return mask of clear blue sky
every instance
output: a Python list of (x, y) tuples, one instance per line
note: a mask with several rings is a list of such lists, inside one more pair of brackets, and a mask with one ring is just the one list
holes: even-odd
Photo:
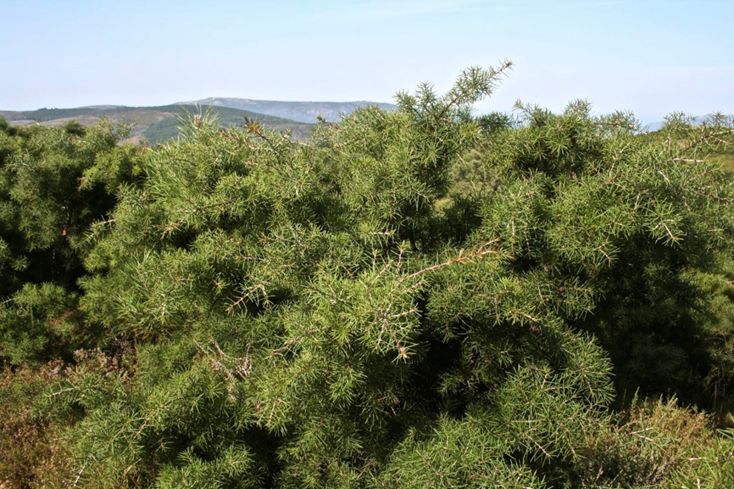
[(0, 109), (23, 110), (45, 107), (72, 107), (97, 104), (156, 105), (215, 96), (281, 100), (390, 101), (398, 89), (412, 90), (421, 81), (432, 81), (439, 90), (447, 89), (461, 70), (470, 65), (492, 65), (505, 58), (515, 62), (515, 68), (493, 97), (477, 106), (479, 111), (509, 110), (517, 99), (560, 111), (571, 99), (582, 98), (591, 101), (597, 113), (632, 109), (643, 121), (654, 122), (675, 109), (696, 115), (718, 110), (734, 114), (734, 0), (302, 0), (237, 1), (89, 0), (0, 0)]

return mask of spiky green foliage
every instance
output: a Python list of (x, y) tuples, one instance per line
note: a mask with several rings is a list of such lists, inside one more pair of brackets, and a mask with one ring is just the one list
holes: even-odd
[[(575, 103), (562, 116), (523, 106), (527, 125), (519, 129), (502, 131), (489, 140), (485, 152), (485, 176), (479, 191), (488, 234), (501, 236), (503, 244), (515, 258), (515, 270), (522, 276), (538, 276), (548, 287), (537, 291), (564, 321), (595, 333), (612, 356), (619, 386), (630, 393), (640, 386), (652, 392), (676, 392), (690, 401), (707, 403), (700, 395), (700, 383), (709, 374), (708, 343), (711, 333), (699, 315), (710, 296), (690, 274), (694, 270), (720, 270), (720, 261), (710, 254), (715, 248), (728, 249), (732, 233), (730, 178), (699, 159), (691, 158), (679, 135), (667, 141), (635, 135), (634, 123), (620, 114), (605, 118), (592, 118), (584, 103)], [(698, 152), (697, 140), (706, 140), (698, 133), (689, 144)], [(731, 129), (716, 127), (711, 131), (718, 132)], [(487, 190), (487, 180), (496, 182)]]
[(115, 127), (105, 124), (89, 130), (75, 124), (67, 124), (64, 128), (48, 129), (39, 127), (28, 129), (13, 137), (10, 132), (2, 133), (3, 142), (12, 149), (2, 158), (0, 196), (2, 204), (1, 220), (4, 254), (2, 273), (7, 277), (0, 292), (4, 296), (18, 289), (18, 283), (30, 282), (37, 283), (48, 281), (71, 287), (81, 273), (81, 263), (75, 249), (90, 224), (104, 217), (115, 204), (115, 197), (101, 185), (89, 183), (85, 186), (81, 180), (85, 172), (101, 166), (124, 166), (131, 158), (131, 147), (117, 147), (117, 143), (124, 133), (118, 133)]
[(86, 348), (93, 344), (98, 331), (82, 324), (76, 306), (78, 296), (77, 279), (84, 274), (83, 262), (85, 234), (92, 223), (107, 218), (116, 202), (115, 193), (123, 182), (134, 182), (134, 163), (139, 149), (129, 146), (117, 146), (127, 129), (104, 123), (89, 130), (73, 122), (59, 128), (38, 128), (18, 129), (5, 125), (0, 127), (0, 248), (0, 300), (0, 363), (18, 366), (56, 358), (70, 360), (73, 349)]
[[(730, 385), (727, 343), (715, 340), (727, 307), (725, 292), (707, 279), (723, 276), (733, 234), (729, 180), (679, 141), (702, 136), (678, 133), (668, 142), (640, 136), (630, 115), (595, 117), (586, 103), (573, 103), (563, 115), (523, 106), (519, 125), (506, 117), (472, 118), (470, 105), (491, 92), (509, 65), (494, 70), (468, 69), (444, 97), (424, 84), (415, 95), (399, 94), (397, 113), (365, 107), (336, 125), (322, 124), (309, 144), (296, 143), (253, 122), (241, 129), (221, 130), (204, 117), (193, 118), (180, 141), (145, 151), (132, 172), (96, 166), (86, 172), (84, 182), (101, 182), (117, 196), (115, 211), (90, 227), (79, 247), (86, 273), (79, 281), (79, 312), (86, 327), (104, 332), (102, 349), (83, 349), (37, 402), (38, 415), (54, 426), (65, 427), (64, 446), (70, 453), (76, 487), (554, 487), (653, 484), (664, 487), (685, 476), (710, 477), (679, 461), (700, 451), (702, 443), (675, 451), (675, 439), (686, 431), (660, 424), (662, 449), (636, 444), (639, 427), (656, 412), (634, 422), (614, 414), (612, 405), (625, 406), (627, 392), (671, 394), (712, 407), (713, 391)], [(704, 440), (715, 436), (699, 421), (694, 434)], [(682, 419), (700, 419), (683, 409), (671, 411)], [(625, 455), (640, 457), (640, 464), (624, 460)]]

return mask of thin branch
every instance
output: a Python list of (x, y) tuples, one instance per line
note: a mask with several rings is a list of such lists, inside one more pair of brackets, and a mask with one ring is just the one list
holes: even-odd
[(413, 278), (432, 271), (448, 266), (491, 254), (498, 254), (499, 252), (493, 249), (486, 249), (486, 247), (496, 242), (496, 239), (494, 241), (481, 245), (477, 251), (464, 255), (460, 255), (457, 257), (442, 263), (430, 266), (416, 272), (408, 276), (408, 278)]

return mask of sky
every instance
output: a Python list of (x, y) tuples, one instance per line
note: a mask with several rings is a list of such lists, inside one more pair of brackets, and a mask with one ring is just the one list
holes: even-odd
[(734, 114), (734, 0), (261, 0), (169, 0), (0, 0), (0, 110), (26, 110), (107, 104), (137, 106), (160, 105), (215, 96), (271, 100), (392, 102), (397, 90), (411, 91), (422, 82), (431, 82), (439, 93), (449, 89), (463, 68), (475, 65), (490, 67), (509, 59), (515, 66), (491, 97), (477, 104), (477, 112), (511, 111), (516, 100), (560, 111), (573, 99), (589, 100), (597, 114), (628, 109), (644, 122), (656, 122), (675, 110), (698, 116), (716, 111)]

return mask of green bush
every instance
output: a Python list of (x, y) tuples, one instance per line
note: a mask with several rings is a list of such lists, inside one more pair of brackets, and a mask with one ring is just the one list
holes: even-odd
[[(415, 94), (399, 93), (396, 113), (365, 107), (337, 124), (323, 124), (304, 145), (255, 124), (224, 130), (196, 116), (177, 142), (144, 150), (120, 147), (86, 167), (74, 185), (105, 190), (117, 203), (69, 247), (84, 267), (72, 284), (34, 285), (19, 292), (6, 329), (13, 364), (48, 358), (49, 333), (64, 308), (79, 314), (79, 323), (60, 328), (67, 353), (82, 343), (62, 375), (34, 399), (39, 421), (59, 426), (76, 487), (673, 487), (679, 480), (724, 480), (728, 459), (716, 450), (729, 442), (709, 428), (710, 419), (667, 401), (630, 403), (633, 391), (645, 399), (674, 398), (725, 414), (732, 388), (728, 351), (730, 292), (725, 283), (733, 235), (730, 178), (704, 161), (706, 135), (671, 120), (668, 137), (641, 135), (630, 115), (593, 116), (587, 103), (574, 102), (561, 115), (521, 105), (519, 117), (472, 118), (470, 105), (490, 93), (509, 65), (494, 70), (468, 69), (444, 97), (423, 84)], [(703, 129), (728, 138), (728, 128), (717, 125)], [(56, 296), (73, 301), (55, 310)], [(28, 313), (39, 320), (27, 332)], [(689, 463), (704, 452), (707, 463)]]

